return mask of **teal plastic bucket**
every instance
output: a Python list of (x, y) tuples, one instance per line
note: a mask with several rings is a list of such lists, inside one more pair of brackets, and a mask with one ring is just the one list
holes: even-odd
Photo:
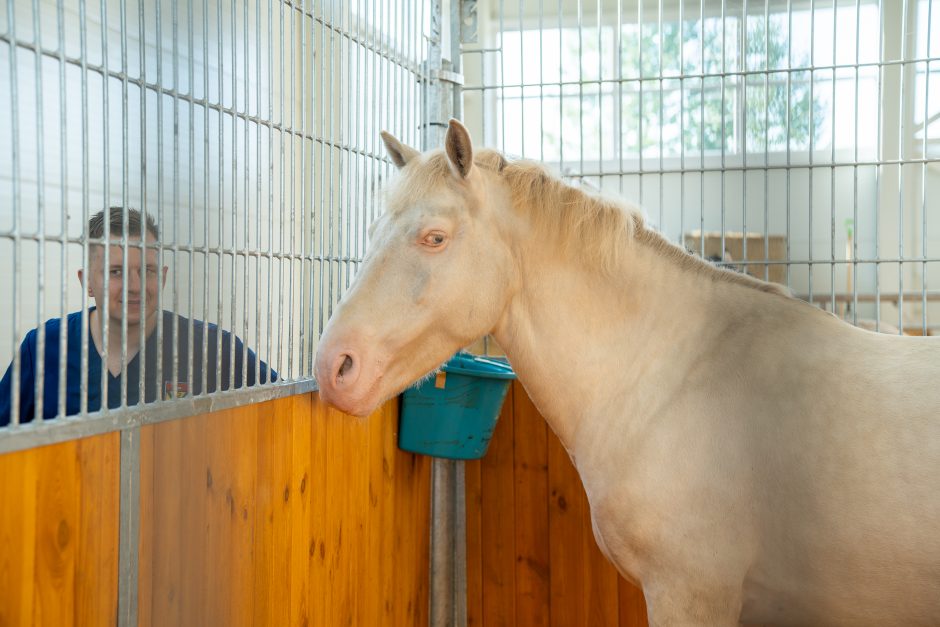
[(399, 447), (407, 451), (451, 459), (478, 459), (485, 455), (509, 386), (515, 375), (508, 363), (497, 359), (458, 353), (442, 367), (442, 371), (403, 392), (399, 436)]

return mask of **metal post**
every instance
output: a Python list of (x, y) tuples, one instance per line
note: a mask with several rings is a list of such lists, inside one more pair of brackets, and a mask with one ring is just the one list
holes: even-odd
[[(466, 603), (466, 538), (464, 502), (463, 462), (436, 458), (432, 464), (431, 491), (430, 581), (429, 618), (432, 627), (463, 627), (467, 624)], [(425, 150), (442, 146), (448, 121), (459, 109), (458, 85), (463, 84), (459, 71), (459, 30), (452, 28), (459, 22), (461, 7), (457, 0), (450, 4), (451, 46), (452, 61), (442, 59), (443, 39), (442, 33), (443, 9), (441, 0), (435, 0), (431, 5), (431, 31), (429, 41), (426, 93), (423, 99), (426, 105), (422, 135)]]

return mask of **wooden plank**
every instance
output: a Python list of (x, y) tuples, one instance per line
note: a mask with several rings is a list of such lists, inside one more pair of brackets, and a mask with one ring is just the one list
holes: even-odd
[(390, 545), (382, 539), (390, 537), (392, 503), (391, 458), (394, 454), (395, 443), (391, 435), (394, 430), (390, 424), (397, 417), (392, 409), (395, 403), (388, 403), (368, 421), (368, 442), (367, 485), (366, 489), (368, 514), (365, 542), (365, 560), (372, 560), (363, 580), (363, 589), (373, 592), (364, 601), (361, 614), (362, 624), (371, 625), (389, 624), (390, 607), (382, 602), (391, 596), (392, 590), (391, 581), (396, 575), (395, 565), (385, 558), (389, 553)]
[(513, 445), (514, 433), (513, 398), (517, 390), (515, 384), (509, 391), (481, 469), (481, 488), (485, 497), (482, 510), (483, 615), (483, 624), (487, 627), (496, 627), (512, 625), (515, 619), (516, 590), (514, 557), (515, 521), (513, 466)]
[(116, 625), (118, 607), (118, 546), (120, 474), (120, 437), (118, 432), (77, 441), (77, 457), (80, 474), (80, 487), (78, 509), (80, 519), (76, 545), (75, 600), (75, 625), (101, 626)]
[[(427, 625), (429, 621), (429, 571), (430, 501), (431, 457), (405, 452), (397, 448), (393, 460), (392, 483), (395, 496), (395, 509), (392, 519), (392, 536), (393, 555), (400, 556), (401, 567), (394, 579), (391, 594), (391, 625)], [(397, 425), (397, 408), (391, 425)]]
[(214, 489), (208, 500), (207, 541), (206, 545), (207, 569), (211, 583), (207, 588), (205, 603), (208, 623), (237, 627), (251, 624), (254, 609), (252, 549), (253, 513), (255, 498), (255, 476), (258, 450), (257, 437), (257, 404), (224, 411), (205, 417), (207, 424), (207, 466), (213, 477)]
[(620, 627), (647, 627), (648, 623), (646, 604), (641, 590), (625, 579), (621, 577), (618, 581), (619, 615), (619, 623)]
[(584, 563), (583, 570), (584, 603), (585, 613), (583, 624), (595, 625), (599, 627), (616, 627), (619, 621), (618, 590), (617, 582), (619, 575), (597, 546), (592, 527), (589, 502), (582, 489), (582, 534)]
[(514, 428), (513, 449), (514, 500), (516, 606), (515, 624), (537, 627), (549, 625), (550, 582), (549, 565), (549, 517), (547, 425), (521, 387), (511, 396)]
[(44, 447), (36, 450), (39, 459), (36, 510), (37, 533), (35, 539), (36, 565), (34, 619), (38, 624), (55, 625), (66, 625), (71, 623), (75, 615), (75, 576), (76, 546), (80, 529), (80, 484), (81, 478), (77, 442), (73, 441), (61, 445)]
[(355, 514), (347, 482), (351, 474), (353, 464), (359, 462), (361, 451), (352, 456), (352, 418), (332, 409), (328, 409), (325, 420), (327, 421), (326, 456), (328, 463), (322, 488), (327, 496), (328, 508), (324, 526), (327, 556), (327, 580), (329, 584), (326, 595), (328, 625), (352, 625), (352, 585), (350, 569), (352, 560), (351, 527), (355, 521)]
[(329, 541), (329, 515), (332, 510), (327, 473), (327, 434), (334, 427), (329, 423), (330, 414), (326, 405), (317, 397), (311, 426), (310, 467), (311, 548), (313, 552), (309, 582), (310, 596), (309, 600), (310, 624), (314, 627), (324, 627), (329, 625), (327, 611), (332, 584), (328, 572), (328, 558), (327, 545)]
[(566, 451), (554, 433), (550, 433), (548, 439), (549, 515), (549, 560), (551, 567), (550, 590), (550, 622), (553, 627), (561, 627), (584, 624), (585, 608), (584, 588), (581, 583), (584, 554), (582, 535), (582, 510), (584, 502), (583, 487)]
[[(181, 603), (185, 592), (182, 588), (183, 514), (184, 489), (182, 475), (184, 467), (183, 454), (184, 420), (177, 420), (142, 428), (142, 433), (148, 433), (152, 443), (151, 461), (142, 467), (142, 474), (146, 468), (147, 481), (141, 480), (142, 499), (151, 501), (151, 523), (141, 524), (141, 545), (151, 547), (152, 557), (141, 564), (141, 586), (149, 580), (151, 590), (149, 619), (152, 625), (182, 625)], [(186, 534), (199, 534), (199, 528), (186, 528)], [(205, 483), (205, 470), (199, 476)], [(192, 567), (191, 561), (187, 560), (187, 569)], [(150, 572), (143, 570), (149, 564)]]
[[(210, 624), (207, 614), (208, 587), (212, 584), (207, 552), (209, 537), (209, 504), (218, 490), (224, 492), (224, 486), (213, 474), (210, 467), (207, 449), (208, 432), (206, 415), (182, 419), (180, 438), (180, 472), (176, 486), (163, 481), (166, 498), (174, 499), (174, 487), (180, 494), (180, 515), (176, 521), (170, 521), (168, 548), (174, 560), (175, 578), (166, 582), (168, 596), (173, 595), (179, 598), (179, 625), (195, 627)], [(164, 620), (161, 615), (154, 613), (154, 624), (170, 626), (169, 622), (156, 622)], [(172, 536), (177, 536), (175, 545)]]
[(314, 397), (312, 393), (294, 397), (291, 413), (291, 462), (290, 551), (289, 555), (290, 575), (289, 591), (290, 605), (289, 625), (300, 627), (310, 624), (311, 589), (310, 584), (311, 563), (315, 552), (315, 542), (311, 535), (311, 495), (312, 491), (311, 462), (311, 427), (314, 416)]
[(153, 524), (155, 516), (154, 507), (154, 425), (140, 428), (140, 504), (138, 558), (138, 627), (152, 627), (153, 600), (154, 546), (154, 533)]
[(467, 617), (468, 627), (481, 627), (483, 623), (482, 609), (483, 605), (482, 556), (482, 521), (481, 510), (483, 499), (481, 480), (482, 460), (466, 461), (465, 468), (466, 531), (467, 571)]
[(36, 507), (40, 457), (35, 450), (0, 455), (0, 557), (0, 625), (29, 625), (32, 617), (35, 598), (36, 558), (34, 549), (36, 545), (37, 517)]
[(289, 625), (291, 610), (291, 572), (292, 560), (285, 559), (291, 552), (292, 530), (292, 506), (299, 497), (299, 492), (293, 489), (292, 464), (292, 422), (295, 402), (293, 396), (277, 401), (270, 401), (255, 406), (256, 411), (252, 419), (256, 425), (254, 443), (246, 439), (241, 448), (256, 447), (257, 463), (253, 496), (248, 505), (249, 510), (254, 509), (251, 530), (251, 553), (253, 581), (250, 593), (254, 602), (253, 625)]

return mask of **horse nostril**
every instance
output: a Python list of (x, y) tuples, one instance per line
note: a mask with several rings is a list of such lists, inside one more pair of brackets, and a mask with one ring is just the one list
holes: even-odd
[(345, 358), (338, 371), (338, 376), (341, 378), (346, 374), (353, 365), (353, 361), (349, 355), (344, 355)]

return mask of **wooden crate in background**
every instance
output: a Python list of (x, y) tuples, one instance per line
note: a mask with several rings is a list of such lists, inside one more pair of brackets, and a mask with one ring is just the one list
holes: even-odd
[[(786, 261), (786, 237), (782, 235), (770, 235), (766, 237), (760, 233), (724, 232), (724, 249), (734, 261)], [(786, 265), (780, 264), (753, 263), (734, 267), (755, 277), (782, 284), (786, 284)], [(704, 232), (704, 257), (723, 257), (721, 233), (717, 232)], [(688, 249), (698, 254), (702, 251), (701, 243), (702, 237), (701, 231), (695, 230), (684, 235), (684, 244)], [(745, 240), (747, 250), (745, 255)]]

